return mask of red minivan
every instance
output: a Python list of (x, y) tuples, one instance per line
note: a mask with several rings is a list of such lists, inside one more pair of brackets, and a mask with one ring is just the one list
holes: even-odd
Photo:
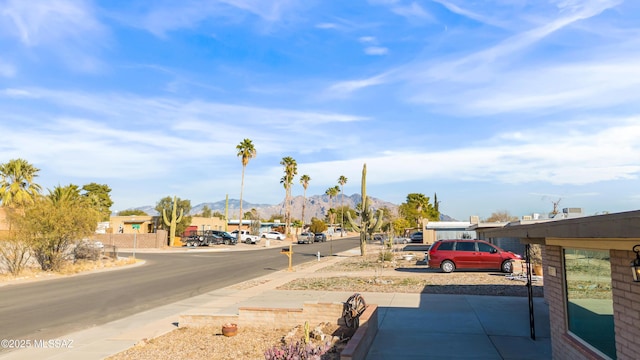
[(500, 270), (506, 273), (511, 273), (513, 270), (513, 265), (511, 260), (520, 260), (521, 256), (517, 254), (507, 251), (485, 241), (479, 240), (439, 240), (432, 245), (429, 250), (429, 267), (434, 268), (440, 268), (444, 272), (449, 273), (457, 269), (481, 269)]

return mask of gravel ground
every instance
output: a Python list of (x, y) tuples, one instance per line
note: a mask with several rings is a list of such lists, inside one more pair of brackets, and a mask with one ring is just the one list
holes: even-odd
[[(244, 359), (249, 360), (265, 359), (265, 351), (286, 344), (304, 343), (304, 333), (303, 326), (298, 326), (292, 329), (262, 327), (238, 328), (238, 335), (231, 337), (224, 337), (220, 328), (207, 327), (189, 328), (181, 328), (157, 338), (144, 341), (129, 349), (108, 358), (108, 360), (137, 360), (160, 359), (189, 359), (198, 360), (210, 359), (229, 360)], [(325, 323), (310, 327), (311, 334), (309, 346), (318, 347), (328, 342), (333, 349), (325, 354), (321, 359), (330, 360), (339, 359), (339, 353), (343, 349), (350, 334), (347, 330), (334, 324)], [(323, 340), (321, 334), (325, 335)], [(316, 334), (317, 338), (312, 337)]]
[[(527, 296), (527, 290), (524, 281), (507, 279), (503, 273), (495, 272), (459, 271), (448, 274), (427, 267), (422, 261), (403, 259), (404, 253), (395, 253), (392, 261), (384, 262), (378, 261), (380, 250), (370, 249), (370, 255), (363, 257), (358, 256), (348, 257), (338, 263), (286, 284), (278, 288), (282, 290), (306, 290), (329, 291), (424, 293), (520, 296)], [(236, 337), (225, 337), (221, 335), (221, 329), (208, 327), (192, 328), (180, 328), (163, 336), (143, 342), (123, 352), (107, 358), (111, 360), (137, 359), (141, 360), (182, 358), (187, 359), (265, 359), (264, 351), (282, 344), (290, 344), (303, 340), (304, 334), (301, 324), (293, 329), (267, 327), (239, 328)], [(339, 353), (350, 336), (346, 329), (330, 324), (318, 324), (324, 334), (336, 335), (337, 349), (321, 359), (339, 359)], [(533, 291), (535, 296), (542, 296), (542, 280), (534, 282)], [(241, 289), (261, 284), (256, 280), (235, 285), (234, 288)], [(415, 253), (415, 258), (422, 260), (422, 253)], [(315, 263), (311, 262), (300, 267), (310, 266)]]

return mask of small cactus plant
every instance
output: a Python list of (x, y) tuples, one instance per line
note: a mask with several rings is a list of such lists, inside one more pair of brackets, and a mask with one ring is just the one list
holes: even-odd
[(163, 209), (163, 218), (164, 224), (170, 228), (169, 246), (171, 246), (172, 242), (175, 237), (176, 229), (176, 224), (182, 220), (183, 214), (184, 209), (180, 209), (179, 215), (177, 215), (177, 200), (176, 196), (174, 196), (172, 208), (172, 212), (170, 220), (168, 219), (166, 213), (166, 209)]
[(361, 186), (362, 201), (359, 215), (361, 220), (359, 225), (351, 218), (350, 212), (347, 212), (347, 219), (352, 228), (356, 231), (360, 233), (360, 242), (361, 256), (366, 255), (366, 245), (367, 237), (372, 235), (375, 232), (379, 230), (382, 225), (382, 220), (383, 212), (379, 209), (375, 214), (373, 209), (369, 207), (369, 202), (366, 193), (366, 162), (363, 166)]

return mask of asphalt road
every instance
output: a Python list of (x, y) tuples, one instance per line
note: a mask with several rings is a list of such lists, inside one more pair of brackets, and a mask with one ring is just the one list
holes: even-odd
[[(114, 271), (100, 272), (77, 276), (0, 287), (0, 339), (53, 338), (129, 316), (144, 311), (278, 271), (288, 268), (288, 257), (280, 253), (282, 246), (277, 246), (279, 242), (271, 240), (271, 248), (246, 251), (214, 252), (191, 251), (183, 253), (137, 253), (136, 258), (147, 260), (145, 265)], [(293, 265), (316, 260), (318, 250), (323, 257), (359, 246), (357, 238), (344, 238), (322, 243), (294, 245)]]

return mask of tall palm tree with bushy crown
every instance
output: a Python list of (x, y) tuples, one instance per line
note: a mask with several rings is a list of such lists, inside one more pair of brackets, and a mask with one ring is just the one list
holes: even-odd
[(337, 185), (326, 190), (325, 194), (328, 195), (329, 199), (329, 207), (328, 214), (330, 226), (332, 226), (334, 221), (333, 222), (332, 209), (332, 199), (338, 195), (339, 191), (339, 189)]
[(244, 139), (241, 143), (236, 146), (237, 156), (241, 158), (242, 166), (242, 171), (241, 190), (240, 194), (239, 217), (239, 224), (238, 228), (241, 229), (242, 227), (242, 222), (243, 214), (242, 210), (243, 196), (244, 178), (246, 166), (252, 158), (256, 157), (257, 153), (253, 143), (250, 139)]
[(302, 220), (303, 226), (304, 228), (305, 220), (305, 214), (306, 200), (307, 200), (306, 196), (306, 192), (309, 185), (309, 181), (311, 180), (310, 176), (305, 174), (300, 177), (300, 183), (303, 187), (304, 191), (304, 199), (302, 209)]
[(283, 183), (285, 190), (285, 206), (286, 212), (285, 216), (286, 230), (286, 236), (290, 235), (291, 215), (291, 190), (293, 183), (294, 178), (297, 173), (297, 164), (296, 160), (289, 156), (283, 158), (280, 163), (280, 164), (284, 166), (284, 175), (280, 182)]
[(340, 183), (341, 189), (341, 220), (341, 237), (343, 236), (344, 232), (344, 185), (347, 183), (348, 179), (343, 175), (341, 175), (338, 180), (339, 185)]
[(0, 164), (0, 198), (2, 205), (9, 208), (22, 207), (34, 203), (35, 199), (41, 193), (42, 187), (33, 181), (38, 175), (39, 169), (34, 166), (24, 159), (13, 159), (4, 164)]

